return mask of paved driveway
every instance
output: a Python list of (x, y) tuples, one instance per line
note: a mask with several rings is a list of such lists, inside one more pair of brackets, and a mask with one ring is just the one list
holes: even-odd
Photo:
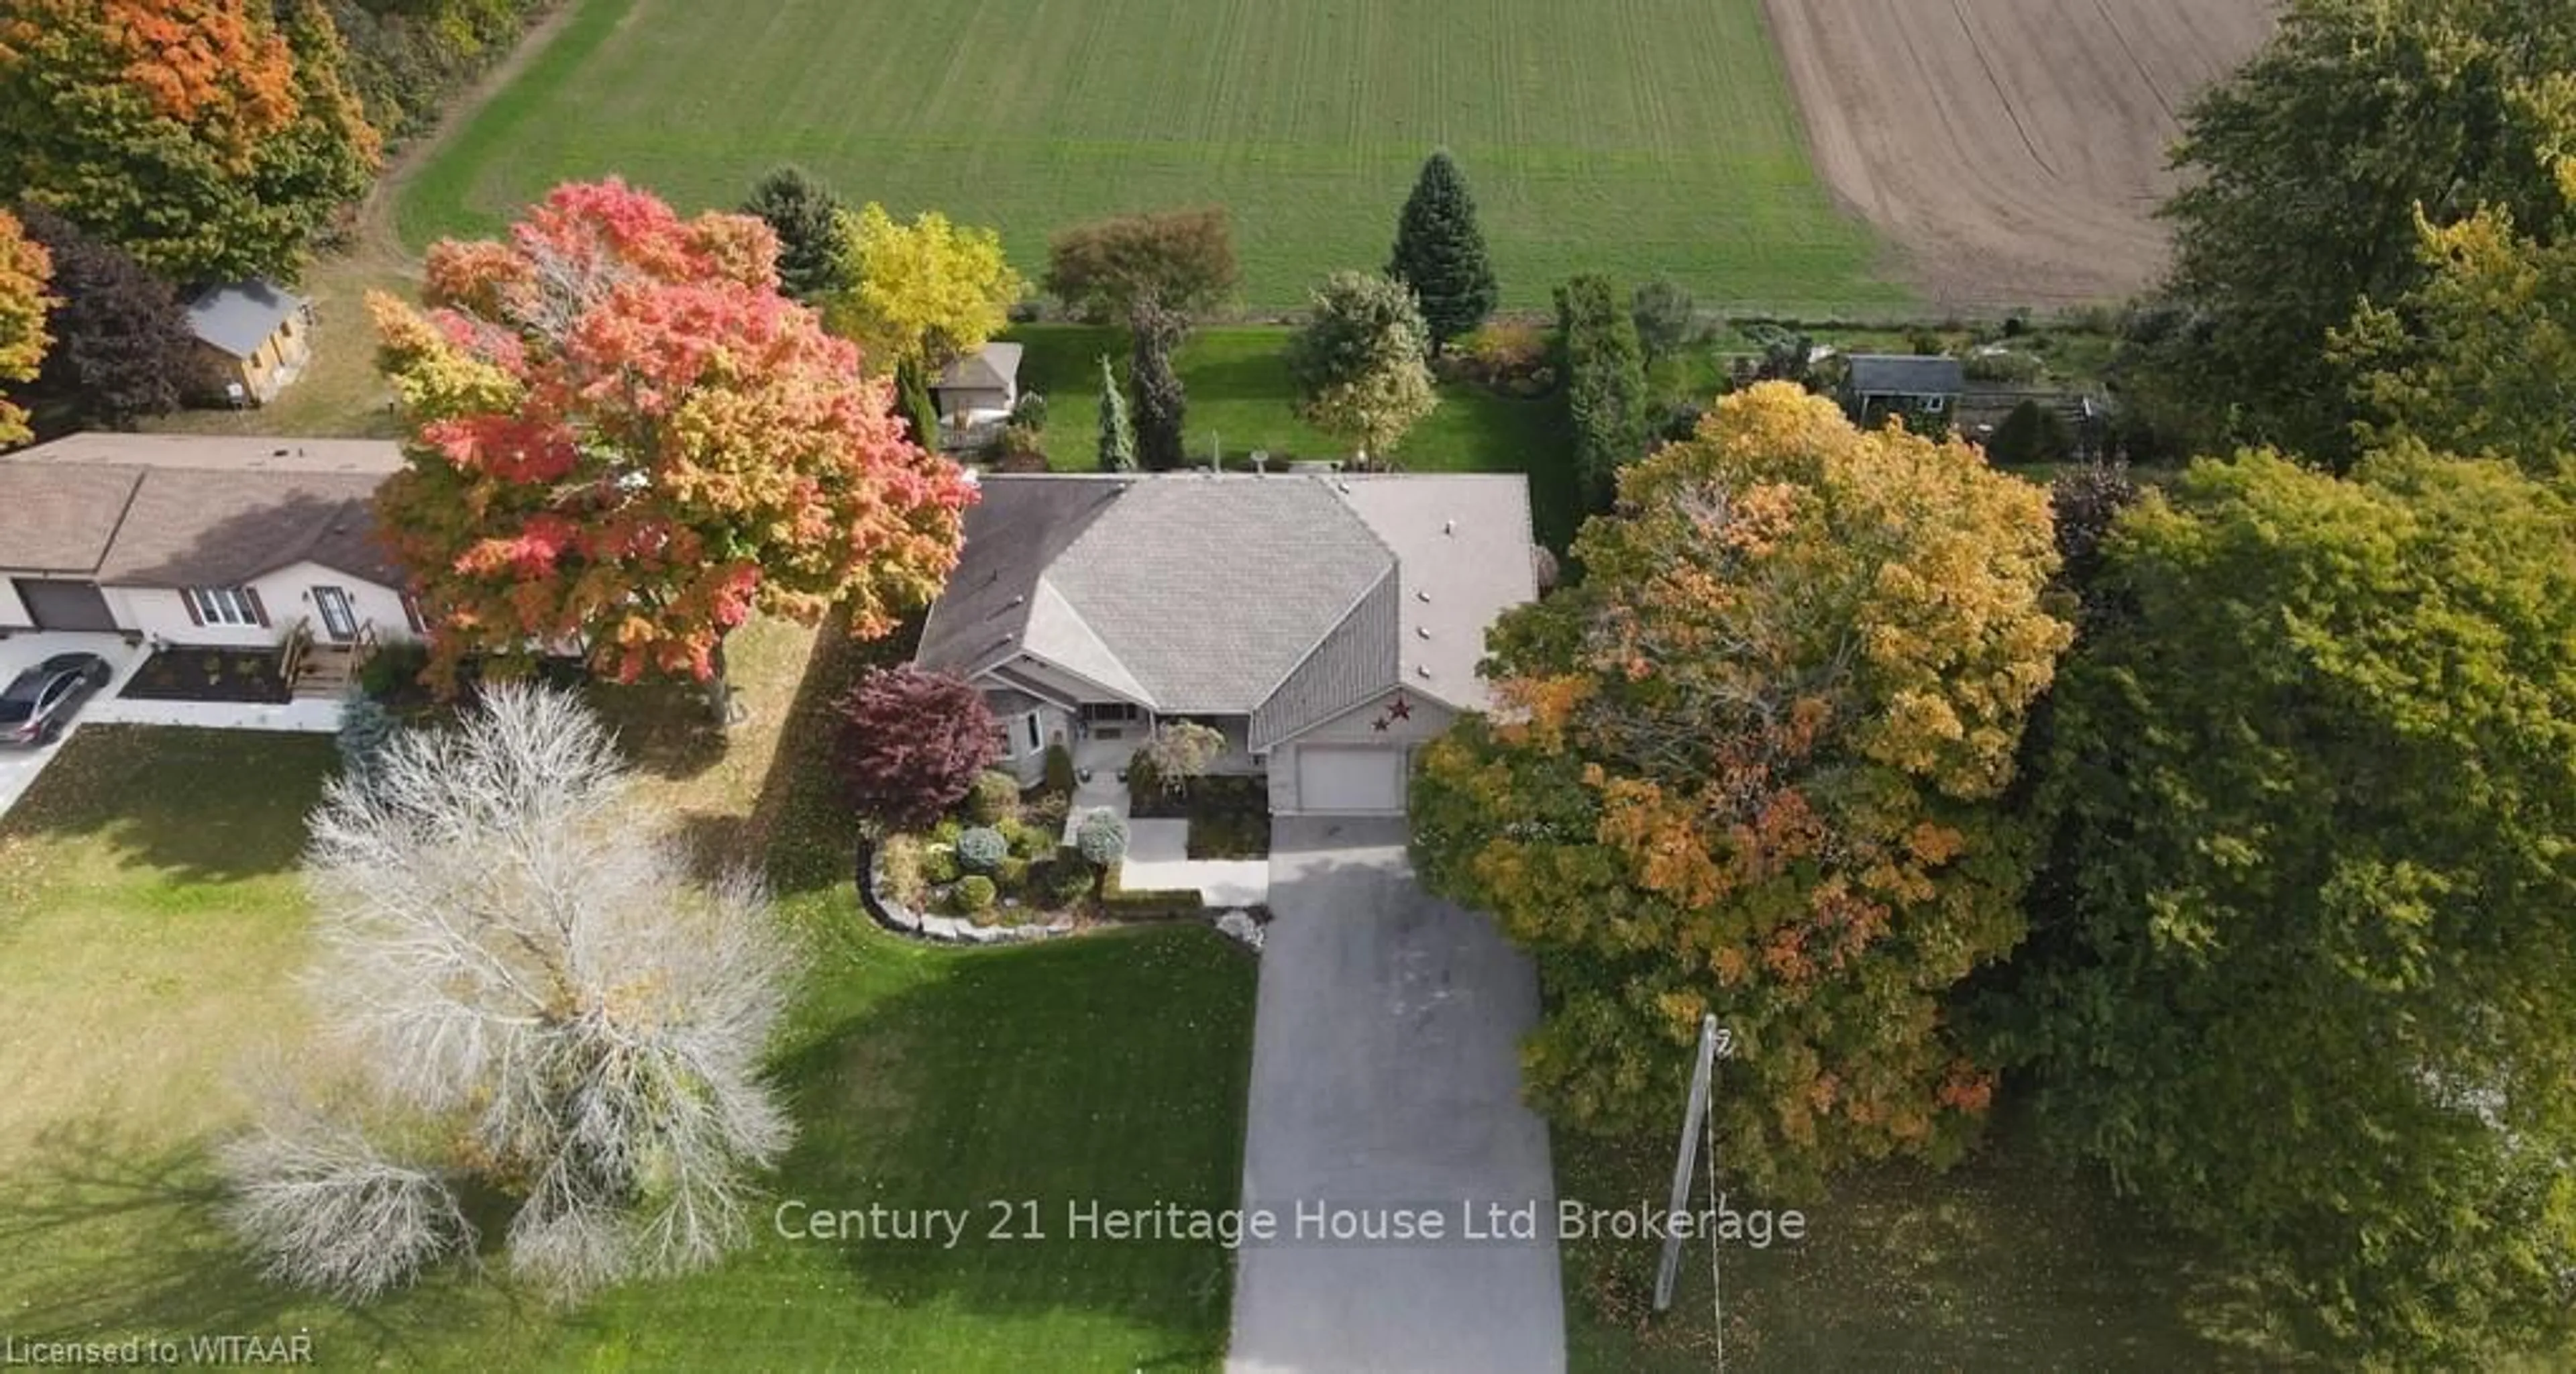
[[(115, 674), (108, 685), (85, 701), (63, 739), (99, 713), (148, 654), (142, 647), (128, 645), (119, 634), (48, 632), (21, 632), (0, 640), (0, 685), (4, 685), (24, 669), (57, 653), (84, 651), (98, 654), (114, 666)], [(0, 816), (8, 813), (62, 746), (59, 739), (38, 749), (0, 747)]]
[[(1236, 1282), (1231, 1371), (1559, 1371), (1565, 1366), (1561, 1290), (1546, 1128), (1519, 1100), (1518, 1041), (1538, 1015), (1535, 973), (1483, 917), (1429, 897), (1414, 884), (1404, 857), (1401, 821), (1275, 821), (1269, 927), (1260, 978), (1243, 1203), (1279, 1217), (1280, 1239), (1246, 1244)], [(1299, 1208), (1330, 1223), (1441, 1215), (1447, 1228), (1438, 1244), (1299, 1237)], [(1469, 1240), (1466, 1217), (1492, 1222), (1492, 1207), (1530, 1210), (1539, 1224), (1535, 1241)]]

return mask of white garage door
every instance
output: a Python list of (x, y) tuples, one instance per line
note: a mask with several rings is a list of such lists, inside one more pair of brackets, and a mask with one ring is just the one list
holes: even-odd
[(1406, 774), (1406, 752), (1395, 748), (1304, 746), (1297, 753), (1300, 810), (1310, 812), (1401, 813), (1404, 809)]

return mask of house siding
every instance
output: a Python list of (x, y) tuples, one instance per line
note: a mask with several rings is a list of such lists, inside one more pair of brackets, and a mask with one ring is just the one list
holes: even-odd
[(1303, 810), (1298, 791), (1298, 750), (1305, 745), (1358, 745), (1401, 749), (1406, 753), (1444, 732), (1455, 717), (1453, 709), (1410, 692), (1406, 696), (1412, 707), (1408, 719), (1391, 720), (1385, 732), (1374, 728), (1391, 693), (1334, 718), (1269, 752), (1268, 797), (1273, 813), (1293, 814)]
[(271, 623), (266, 627), (193, 624), (180, 589), (109, 586), (103, 590), (121, 625), (145, 635), (178, 644), (257, 648), (273, 644), (300, 618), (311, 618), (317, 638), (322, 636), (320, 614), (311, 597), (314, 585), (337, 585), (349, 593), (355, 618), (361, 627), (371, 623), (379, 641), (413, 640), (398, 590), (312, 563), (297, 563), (245, 584), (257, 593)]

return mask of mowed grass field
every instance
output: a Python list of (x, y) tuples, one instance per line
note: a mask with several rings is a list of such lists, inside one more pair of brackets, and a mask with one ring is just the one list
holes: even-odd
[(1291, 309), (1327, 270), (1384, 265), (1396, 213), (1425, 154), (1447, 145), (1470, 174), (1509, 307), (1545, 307), (1553, 284), (1580, 270), (1676, 277), (1711, 304), (1809, 314), (1902, 308), (1872, 231), (1839, 213), (1810, 166), (1796, 109), (1757, 0), (1006, 0), (947, 7), (878, 0), (565, 0), (576, 7), (546, 46), (405, 184), (397, 215), (406, 241), (494, 233), (521, 206), (560, 181), (618, 173), (688, 208), (732, 205), (766, 166), (791, 160), (822, 174), (851, 200), (878, 200), (901, 215), (929, 208), (1000, 229), (1017, 265), (1034, 277), (1052, 229), (1111, 213), (1212, 202), (1234, 211), (1248, 308)]

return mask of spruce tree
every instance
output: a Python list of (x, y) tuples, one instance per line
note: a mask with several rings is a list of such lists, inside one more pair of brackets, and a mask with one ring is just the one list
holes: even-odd
[(1105, 472), (1130, 472), (1137, 468), (1136, 440), (1125, 396), (1116, 381), (1109, 356), (1105, 354), (1100, 357), (1101, 388), (1099, 402), (1099, 435), (1098, 456), (1100, 469)]
[(1473, 199), (1460, 172), (1445, 149), (1428, 158), (1401, 213), (1387, 276), (1411, 287), (1419, 300), (1435, 353), (1449, 341), (1478, 327), (1498, 303), (1498, 286), (1477, 220)]
[(1130, 313), (1134, 348), (1130, 379), (1134, 390), (1134, 419), (1137, 454), (1141, 466), (1148, 471), (1173, 471), (1185, 464), (1183, 427), (1186, 401), (1184, 389), (1174, 367), (1173, 356), (1186, 330), (1185, 317), (1148, 301), (1140, 304)]
[(769, 171), (756, 182), (741, 211), (768, 222), (780, 241), (777, 265), (783, 295), (810, 303), (845, 285), (844, 240), (840, 220), (843, 207), (834, 192), (798, 167), (784, 164)]

